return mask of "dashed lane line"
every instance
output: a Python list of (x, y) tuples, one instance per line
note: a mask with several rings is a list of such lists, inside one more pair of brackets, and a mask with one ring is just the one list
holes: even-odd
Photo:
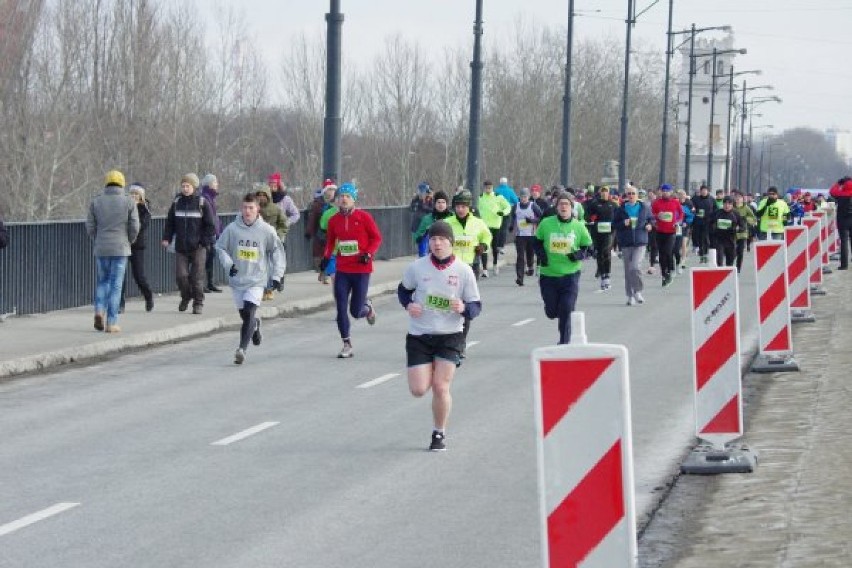
[(244, 439), (265, 430), (275, 426), (279, 424), (279, 422), (264, 422), (228, 437), (219, 440), (211, 443), (210, 445), (221, 446), (225, 446)]
[(535, 321), (535, 318), (529, 318), (510, 324), (514, 327), (520, 327), (527, 324), (532, 322)]
[(79, 503), (62, 502), (64, 503), (58, 503), (52, 506), (14, 521), (0, 526), (0, 536), (3, 536), (61, 513), (80, 505)]
[(377, 378), (363, 383), (357, 386), (356, 388), (364, 389), (372, 387), (381, 384), (390, 380), (396, 377), (400, 376), (400, 373), (388, 373)]

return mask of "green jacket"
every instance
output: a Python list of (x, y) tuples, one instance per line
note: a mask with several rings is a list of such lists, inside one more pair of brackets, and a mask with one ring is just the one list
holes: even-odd
[(476, 259), (476, 255), (475, 246), (482, 244), (490, 247), (492, 236), (490, 231), (483, 220), (470, 213), (466, 218), (464, 226), (455, 214), (447, 217), (446, 222), (452, 227), (454, 236), (454, 244), (453, 251), (456, 257), (466, 264), (472, 265)]
[(557, 277), (576, 273), (582, 269), (582, 262), (572, 260), (566, 256), (582, 247), (588, 247), (592, 245), (592, 240), (589, 232), (584, 222), (574, 219), (566, 222), (559, 219), (558, 214), (543, 218), (536, 231), (536, 238), (541, 241), (547, 256), (547, 266), (541, 266), (540, 274), (544, 276)]
[(265, 222), (274, 228), (279, 238), (282, 242), (286, 240), (286, 235), (288, 231), (288, 221), (286, 216), (282, 210), (273, 202), (270, 190), (266, 187), (258, 191), (258, 193), (264, 193), (267, 197), (268, 201), (266, 205), (260, 208), (260, 215)]
[(749, 228), (753, 227), (757, 225), (757, 219), (752, 208), (748, 205), (744, 203), (742, 206), (736, 207), (733, 209), (738, 213), (745, 223), (744, 230), (738, 231), (736, 237), (737, 241), (749, 238)]
[(481, 218), (489, 229), (497, 229), (501, 227), (503, 217), (510, 215), (511, 207), (505, 198), (494, 193), (483, 193), (479, 196), (478, 209)]

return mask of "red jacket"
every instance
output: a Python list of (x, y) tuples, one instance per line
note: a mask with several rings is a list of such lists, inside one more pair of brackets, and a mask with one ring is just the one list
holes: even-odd
[(852, 217), (852, 180), (846, 180), (843, 184), (835, 183), (830, 190), (830, 194), (835, 200), (837, 208), (837, 217), (848, 218)]
[(656, 232), (664, 234), (674, 234), (676, 231), (676, 226), (683, 220), (683, 210), (679, 200), (672, 197), (668, 199), (660, 197), (652, 202), (651, 209), (655, 224)]
[[(382, 238), (379, 229), (371, 215), (365, 211), (357, 208), (345, 215), (341, 212), (336, 213), (329, 219), (327, 231), (327, 239), (323, 258), (330, 258), (332, 254), (336, 254), (336, 270), (345, 273), (369, 273), (373, 272), (372, 258), (380, 247)], [(362, 263), (361, 258), (364, 253), (369, 253), (371, 257), (367, 263)]]

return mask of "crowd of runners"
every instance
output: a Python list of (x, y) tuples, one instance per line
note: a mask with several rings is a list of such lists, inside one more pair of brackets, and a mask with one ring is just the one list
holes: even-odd
[[(783, 239), (785, 225), (800, 223), (805, 214), (828, 205), (825, 195), (805, 192), (780, 193), (772, 186), (761, 195), (715, 191), (703, 185), (693, 196), (666, 183), (650, 191), (628, 185), (620, 192), (602, 185), (581, 190), (554, 186), (546, 191), (536, 184), (516, 190), (502, 177), (497, 186), (486, 180), (475, 204), (470, 190), (459, 188), (451, 195), (422, 182), (410, 204), (412, 237), (419, 257), (404, 270), (397, 291), (398, 300), (410, 318), (405, 342), (409, 390), (418, 398), (432, 390), (433, 429), (430, 450), (445, 450), (445, 429), (452, 402), (449, 385), (464, 359), (471, 321), (482, 312), (478, 281), (499, 275), (499, 260), (512, 239), (516, 252), (514, 283), (520, 287), (536, 275), (546, 317), (557, 320), (558, 344), (571, 342), (571, 315), (578, 299), (580, 274), (585, 265), (594, 266), (601, 293), (612, 291), (612, 259), (623, 262), (625, 306), (645, 304), (643, 275), (659, 275), (663, 289), (685, 270), (690, 255), (697, 263), (741, 267), (754, 239)], [(214, 256), (227, 272), (234, 303), (242, 321), (234, 362), (243, 365), (249, 344), (261, 345), (262, 337), (257, 307), (282, 287), (286, 265), (284, 242), (289, 227), (299, 219), (299, 213), (281, 190), (280, 174), (270, 175), (269, 186), (243, 196), (239, 216), (222, 230), (215, 213), (216, 177), (208, 174), (201, 182), (194, 173), (181, 179), (181, 191), (170, 207), (161, 244), (175, 251), (181, 312), (192, 302), (194, 314), (201, 314), (205, 292), (220, 292), (210, 277)], [(319, 284), (333, 286), (341, 348), (337, 356), (344, 360), (354, 356), (350, 317), (375, 325), (378, 313), (367, 296), (374, 259), (383, 237), (370, 213), (358, 207), (358, 187), (350, 182), (338, 185), (329, 178), (316, 193), (304, 224), (304, 236), (310, 239)], [(104, 192), (93, 200), (86, 226), (95, 244), (98, 272), (95, 299), (95, 329), (117, 333), (126, 261), (129, 257), (149, 312), (154, 305), (141, 268), (140, 239), (149, 219), (142, 185), (133, 183), (125, 195), (123, 174), (114, 171), (107, 173)], [(831, 188), (829, 199), (836, 208), (841, 247), (839, 270), (848, 269), (849, 230), (852, 225), (852, 179), (842, 178)]]

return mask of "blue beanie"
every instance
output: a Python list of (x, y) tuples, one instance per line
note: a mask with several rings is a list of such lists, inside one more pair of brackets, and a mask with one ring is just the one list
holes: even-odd
[(669, 184), (664, 184), (660, 186), (660, 190), (663, 191), (672, 191), (673, 189), (671, 185)]
[(348, 195), (355, 201), (357, 201), (358, 195), (358, 190), (356, 186), (349, 182), (344, 183), (338, 188), (337, 193), (339, 195)]

